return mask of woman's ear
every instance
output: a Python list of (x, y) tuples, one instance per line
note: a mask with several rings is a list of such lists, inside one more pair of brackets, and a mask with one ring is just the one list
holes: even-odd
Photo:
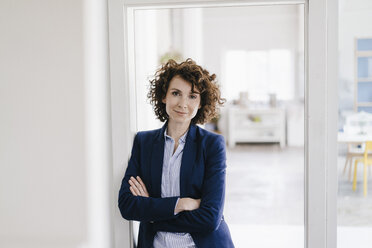
[(166, 104), (166, 99), (164, 97), (162, 100), (162, 103)]

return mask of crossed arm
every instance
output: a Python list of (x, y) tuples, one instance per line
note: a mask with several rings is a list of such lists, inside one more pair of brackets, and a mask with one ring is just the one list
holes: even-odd
[(210, 156), (207, 159), (201, 199), (183, 198), (176, 197), (158, 198), (151, 197), (148, 192), (146, 186), (139, 176), (139, 165), (140, 163), (138, 134), (134, 141), (132, 153), (119, 195), (119, 208), (122, 214), (125, 219), (152, 222), (154, 230), (160, 231), (177, 232), (208, 232), (217, 229), (222, 219), (222, 214), (224, 198), (225, 176), (225, 148), (222, 136), (217, 137), (210, 146), (209, 151)]
[[(199, 208), (201, 199), (185, 198), (179, 198), (175, 207), (175, 214), (177, 214), (183, 211), (191, 211), (196, 209)], [(149, 197), (149, 194), (145, 185), (142, 180), (138, 175), (136, 178), (132, 177), (129, 179), (130, 189), (131, 193), (135, 196)]]
[(136, 176), (140, 175), (140, 166), (141, 162), (140, 149), (141, 137), (137, 134), (134, 139), (131, 157), (128, 163), (128, 165), (119, 193), (118, 206), (123, 217), (128, 220), (134, 220), (146, 222), (152, 221), (150, 222), (165, 220), (175, 218), (178, 216), (174, 214), (177, 213), (188, 210), (192, 210), (198, 207), (200, 203), (200, 201), (189, 198), (170, 197), (160, 198), (152, 197), (149, 195), (146, 187), (142, 180)]

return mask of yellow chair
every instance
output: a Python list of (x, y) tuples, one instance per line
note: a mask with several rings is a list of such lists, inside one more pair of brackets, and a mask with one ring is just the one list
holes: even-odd
[(345, 174), (348, 164), (349, 166), (348, 179), (351, 183), (352, 179), (352, 171), (353, 159), (356, 157), (362, 157), (364, 154), (364, 147), (359, 147), (362, 145), (360, 144), (350, 144), (350, 142), (347, 146), (347, 151), (345, 163), (343, 171), (343, 174)]
[(368, 155), (369, 151), (372, 151), (372, 141), (367, 141), (365, 144), (365, 148), (364, 153), (362, 158), (359, 158), (355, 160), (354, 170), (353, 187), (352, 187), (354, 191), (356, 190), (357, 176), (357, 166), (359, 162), (362, 162), (364, 166), (363, 174), (363, 178), (364, 196), (368, 195), (367, 194), (367, 182), (368, 184), (367, 177), (367, 166), (372, 165), (372, 159), (367, 157), (369, 156)]

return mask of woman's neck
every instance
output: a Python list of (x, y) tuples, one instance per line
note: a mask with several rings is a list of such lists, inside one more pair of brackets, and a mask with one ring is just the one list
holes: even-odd
[(181, 137), (186, 133), (190, 125), (190, 122), (186, 123), (176, 123), (169, 120), (168, 123), (167, 130), (167, 134), (170, 136), (177, 142), (179, 139)]

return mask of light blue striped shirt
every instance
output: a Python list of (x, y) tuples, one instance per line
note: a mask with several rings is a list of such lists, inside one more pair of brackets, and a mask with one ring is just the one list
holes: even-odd
[[(179, 139), (179, 144), (176, 150), (173, 155), (175, 143), (174, 139), (167, 135), (167, 128), (164, 134), (165, 141), (164, 152), (163, 167), (162, 171), (161, 192), (161, 197), (169, 197), (180, 196), (180, 170), (184, 146), (185, 146), (186, 138), (188, 131)], [(155, 236), (153, 244), (154, 248), (197, 248), (190, 234), (188, 233), (162, 232), (158, 232)]]

